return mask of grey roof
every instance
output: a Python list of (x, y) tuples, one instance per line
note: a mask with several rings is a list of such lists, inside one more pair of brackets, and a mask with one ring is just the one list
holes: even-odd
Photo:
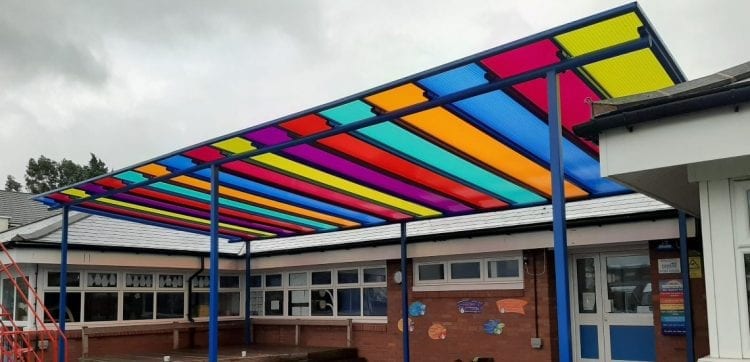
[[(540, 206), (461, 216), (411, 222), (407, 224), (407, 235), (412, 236), (438, 235), (459, 232), (512, 227), (552, 222), (552, 210), (551, 205)], [(400, 225), (387, 225), (360, 229), (276, 239), (258, 240), (251, 242), (251, 253), (275, 252), (313, 247), (330, 247), (369, 241), (392, 239), (400, 237)], [(673, 209), (667, 205), (641, 194), (630, 194), (618, 196), (566, 203), (566, 220), (576, 220), (601, 217), (626, 215)]]
[(59, 213), (59, 211), (48, 211), (46, 206), (30, 199), (34, 195), (32, 194), (0, 190), (0, 216), (10, 217), (10, 224), (15, 226), (28, 224), (38, 220), (52, 216)]
[[(69, 219), (69, 244), (102, 247), (149, 249), (156, 251), (209, 252), (209, 236), (174, 230), (116, 219), (72, 212)], [(58, 215), (52, 218), (47, 219), (19, 228), (0, 233), (0, 241), (20, 241), (46, 243), (60, 243), (62, 215)], [(225, 239), (220, 239), (219, 248), (220, 253), (229, 254), (236, 254), (242, 250), (242, 243), (230, 243)]]
[[(195, 252), (208, 252), (209, 246), (207, 236), (115, 219), (78, 213), (70, 213), (69, 244), (102, 247), (118, 247)], [(435, 235), (547, 223), (552, 221), (551, 205), (542, 206), (412, 222), (408, 224), (408, 236)], [(399, 225), (383, 226), (278, 239), (257, 240), (251, 243), (252, 253), (292, 251), (312, 247), (333, 247), (370, 241), (385, 240), (400, 237)], [(579, 220), (602, 217), (630, 215), (671, 209), (671, 207), (641, 194), (630, 194), (567, 203), (567, 220)], [(61, 236), (61, 215), (15, 229), (0, 233), (0, 242), (10, 240), (49, 243), (59, 243)], [(244, 254), (244, 243), (230, 243), (223, 239), (220, 243), (220, 252), (227, 254)]]

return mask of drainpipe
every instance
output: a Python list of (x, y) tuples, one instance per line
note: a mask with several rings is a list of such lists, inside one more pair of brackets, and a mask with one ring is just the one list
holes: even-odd
[(195, 323), (193, 316), (192, 317), (193, 311), (193, 307), (194, 307), (193, 303), (192, 294), (192, 283), (193, 279), (202, 273), (205, 269), (205, 260), (204, 256), (200, 256), (200, 269), (198, 270), (189, 277), (187, 281), (188, 291), (188, 319), (191, 323)]

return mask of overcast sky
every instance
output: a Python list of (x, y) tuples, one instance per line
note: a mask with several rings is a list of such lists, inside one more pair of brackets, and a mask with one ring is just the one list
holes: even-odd
[[(625, 3), (621, 1), (588, 0), (392, 1), (93, 1), (0, 1), (0, 179), (9, 173), (22, 180), (28, 158), (42, 156), (86, 162), (90, 151), (97, 154), (111, 167), (123, 167), (197, 142), (327, 102), (429, 68)], [(641, 2), (641, 6), (690, 80), (750, 60), (746, 23), (750, 1), (692, 1), (653, 0)]]

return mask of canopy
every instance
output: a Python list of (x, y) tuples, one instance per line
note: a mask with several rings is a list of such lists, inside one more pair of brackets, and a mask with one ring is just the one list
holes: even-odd
[(547, 115), (548, 108), (545, 72), (552, 70), (559, 74), (560, 113), (564, 137), (562, 142), (565, 196), (569, 200), (601, 197), (629, 192), (625, 187), (600, 177), (597, 145), (574, 135), (571, 128), (590, 119), (590, 102), (666, 88), (685, 79), (636, 4), (630, 4), (565, 25), (318, 107), (222, 136), (92, 179), (35, 197), (55, 209), (60, 207), (195, 232), (209, 233), (212, 165), (218, 167), (219, 234), (234, 241), (282, 237), (545, 204), (550, 203), (552, 190)]

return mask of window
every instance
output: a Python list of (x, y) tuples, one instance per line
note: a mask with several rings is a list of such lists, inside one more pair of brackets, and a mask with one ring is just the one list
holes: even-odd
[[(81, 322), (82, 318), (82, 295), (81, 272), (74, 271), (67, 273), (66, 310), (64, 314), (67, 322)], [(61, 278), (60, 272), (48, 272), (46, 286), (44, 294), (44, 304), (52, 316), (59, 320), (59, 311), (60, 295), (59, 290)], [(47, 317), (45, 314), (45, 322), (51, 322)]]
[[(219, 278), (219, 283), (218, 316), (240, 316), (240, 277), (236, 275), (221, 275)], [(193, 306), (191, 313), (192, 317), (209, 317), (210, 311), (210, 277), (207, 275), (200, 275), (192, 279), (193, 292), (190, 297)]]
[(447, 290), (480, 290), (503, 289), (523, 289), (522, 258), (520, 251), (512, 254), (508, 254), (501, 256), (480, 258), (469, 260), (436, 260), (414, 261), (414, 268), (416, 272), (414, 278), (414, 291)]
[(423, 265), (418, 265), (418, 280), (422, 281), (437, 280), (445, 280), (444, 265), (442, 264), (427, 264)]
[(450, 263), (450, 273), (451, 279), (477, 279), (481, 278), (481, 265), (479, 261), (472, 261), (470, 262), (458, 262)]
[(2, 305), (5, 309), (10, 315), (9, 317), (0, 317), (0, 319), (11, 319), (15, 321), (24, 321), (28, 320), (28, 310), (23, 298), (27, 296), (25, 289), (27, 284), (23, 277), (15, 277), (15, 284), (19, 286), (20, 292), (16, 289), (12, 279), (7, 278), (3, 278), (0, 284), (0, 289), (3, 289), (0, 293)]
[(265, 280), (265, 286), (258, 285), (251, 290), (251, 314), (275, 317), (362, 317), (385, 317), (387, 313), (387, 304), (386, 269), (383, 265), (369, 267), (349, 267), (331, 270), (323, 270), (278, 272), (257, 276), (258, 280)]

